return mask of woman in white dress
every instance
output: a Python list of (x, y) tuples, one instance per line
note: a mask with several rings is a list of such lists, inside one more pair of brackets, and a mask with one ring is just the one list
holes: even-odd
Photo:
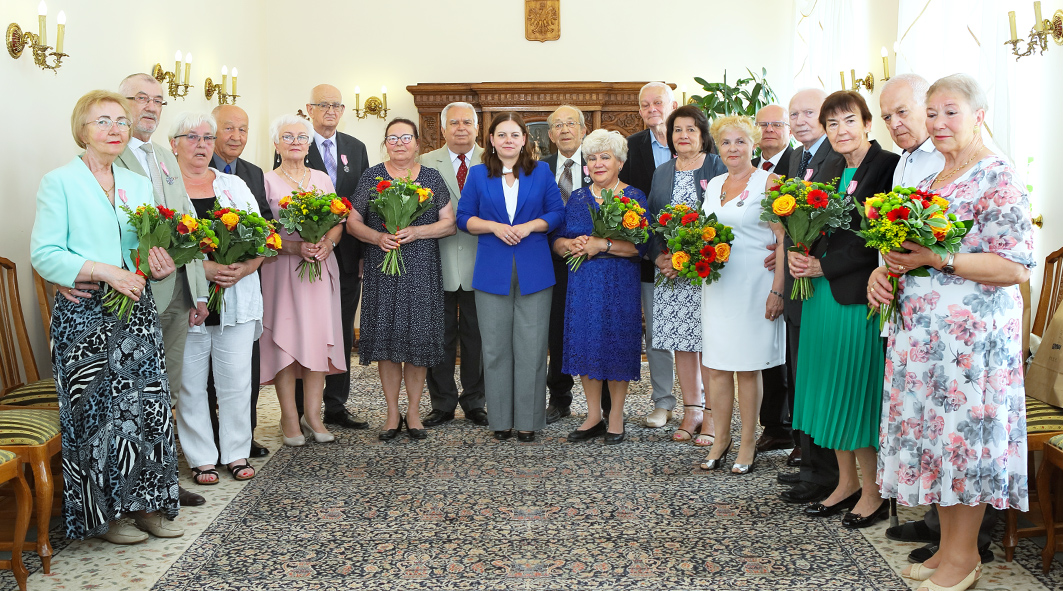
[(703, 287), (701, 316), (703, 336), (702, 359), (704, 379), (712, 402), (716, 439), (702, 468), (708, 470), (719, 469), (732, 447), (731, 422), (735, 394), (734, 381), (737, 373), (739, 407), (742, 426), (740, 446), (731, 472), (746, 475), (754, 468), (757, 425), (761, 398), (757, 372), (785, 363), (785, 327), (780, 318), (783, 307), (783, 251), (779, 248), (774, 272), (763, 271), (763, 253), (767, 245), (783, 241), (783, 226), (761, 221), (761, 202), (767, 189), (778, 177), (752, 165), (753, 150), (761, 134), (748, 116), (729, 116), (715, 119), (710, 130), (728, 172), (712, 179), (706, 188), (703, 210), (708, 214), (715, 214), (720, 222), (733, 228), (734, 238), (729, 259), (718, 281)]

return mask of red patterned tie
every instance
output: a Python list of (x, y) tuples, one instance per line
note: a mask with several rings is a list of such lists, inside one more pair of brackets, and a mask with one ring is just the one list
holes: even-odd
[(770, 161), (765, 160), (762, 165), (762, 169), (767, 171), (771, 171), (772, 165)]
[(462, 191), (468, 174), (468, 167), (465, 161), (466, 159), (465, 154), (459, 154), (458, 157), (460, 159), (461, 163), (457, 171), (456, 176), (459, 187), (459, 191)]

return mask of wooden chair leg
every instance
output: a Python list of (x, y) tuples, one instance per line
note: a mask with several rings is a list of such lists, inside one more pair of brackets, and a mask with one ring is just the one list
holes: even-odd
[(37, 527), (36, 538), (36, 548), (42, 563), (42, 569), (45, 574), (50, 574), (50, 562), (52, 555), (52, 549), (49, 538), (49, 529), (53, 499), (53, 484), (49, 468), (50, 458), (47, 453), (45, 445), (32, 450), (31, 465), (33, 470), (36, 495)]
[(27, 591), (28, 571), (22, 559), (22, 553), (33, 507), (33, 499), (20, 464), (13, 486), (17, 507), (17, 511), (11, 551), (11, 566), (20, 591)]
[(1005, 558), (1006, 562), (1012, 562), (1018, 541), (1017, 529), (1018, 519), (1018, 510), (1009, 507), (1005, 512), (1005, 530), (1002, 542), (1002, 545), (1005, 551)]

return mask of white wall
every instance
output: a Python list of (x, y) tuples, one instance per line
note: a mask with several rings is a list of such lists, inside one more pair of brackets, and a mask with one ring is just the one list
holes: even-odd
[[(391, 116), (413, 117), (417, 112), (404, 86), (425, 82), (541, 81), (585, 80), (606, 81), (664, 80), (688, 86), (696, 93), (693, 75), (716, 81), (726, 68), (729, 79), (764, 66), (784, 105), (793, 89), (791, 0), (708, 2), (704, 0), (613, 0), (606, 2), (566, 0), (561, 3), (561, 40), (542, 44), (524, 39), (523, 3), (518, 0), (405, 0), (401, 2), (253, 0), (150, 2), (126, 0), (49, 0), (49, 38), (55, 38), (54, 14), (64, 9), (68, 16), (66, 51), (71, 54), (57, 75), (38, 69), (27, 54), (17, 61), (0, 54), (0, 111), (9, 117), (0, 166), (3, 214), (9, 224), (0, 235), (0, 254), (18, 263), (24, 308), (38, 362), (46, 372), (48, 354), (33, 293), (27, 252), (36, 191), (41, 175), (71, 159), (78, 152), (69, 133), (69, 114), (77, 98), (92, 88), (115, 88), (126, 74), (147, 70), (158, 61), (169, 70), (176, 50), (193, 53), (192, 82), (196, 87), (186, 99), (169, 99), (157, 138), (163, 138), (174, 115), (182, 111), (209, 111), (213, 106), (202, 95), (204, 77), (218, 77), (222, 65), (240, 68), (239, 105), (248, 111), (253, 128), (246, 158), (268, 166), (273, 152), (265, 136), (270, 119), (305, 106), (311, 86), (326, 82), (338, 86), (351, 107), (355, 85), (361, 85), (363, 101), (386, 84)], [(859, 30), (845, 32), (856, 54), (867, 51), (866, 68), (880, 76), (879, 45), (891, 47), (896, 28), (896, 0), (859, 0), (865, 6)], [(370, 148), (370, 161), (379, 162), (384, 121), (377, 118), (357, 120), (349, 107), (340, 128), (362, 139)], [(2, 0), (0, 25), (12, 21), (36, 31), (36, 0)], [(877, 92), (870, 103), (877, 114)]]

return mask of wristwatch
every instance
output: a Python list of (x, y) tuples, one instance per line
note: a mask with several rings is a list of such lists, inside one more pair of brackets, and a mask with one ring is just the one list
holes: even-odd
[(947, 275), (955, 275), (954, 261), (957, 254), (950, 252), (944, 264), (939, 271)]
[(606, 240), (607, 242), (607, 246), (604, 252), (609, 253), (613, 244), (611, 240), (607, 238)]

